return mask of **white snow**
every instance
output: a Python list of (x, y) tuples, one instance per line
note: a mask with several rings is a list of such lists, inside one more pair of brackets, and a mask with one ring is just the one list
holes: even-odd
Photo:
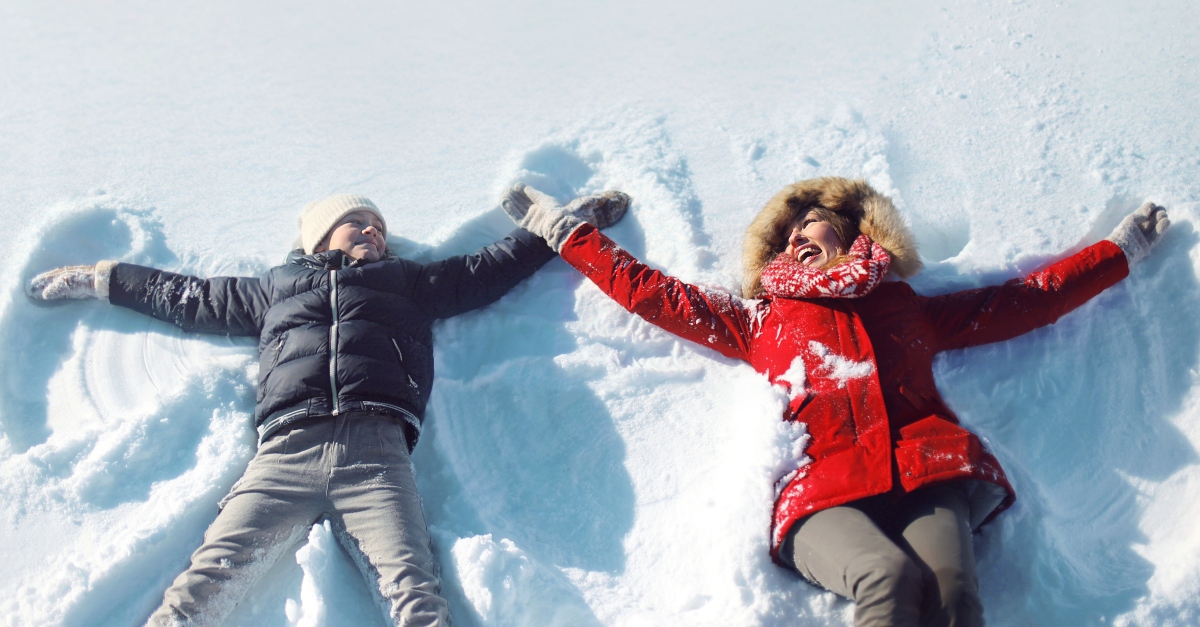
[(809, 341), (809, 350), (823, 360), (821, 368), (826, 371), (828, 377), (837, 381), (839, 388), (844, 388), (849, 380), (867, 377), (874, 372), (874, 364), (870, 361), (857, 362), (835, 353), (828, 347), (818, 341)]
[[(0, 217), (11, 240), (0, 267), (0, 625), (132, 625), (144, 621), (195, 549), (221, 500), (253, 455), (254, 341), (190, 335), (100, 302), (35, 305), (22, 291), (27, 279), (50, 267), (117, 259), (203, 275), (255, 275), (284, 259), (303, 203), (337, 192), (363, 193), (384, 209), (401, 252), (424, 260), (469, 251), (504, 235), (511, 225), (497, 206), (501, 189), (520, 179), (561, 199), (613, 187), (633, 196), (630, 214), (609, 234), (631, 253), (690, 282), (737, 291), (742, 231), (762, 204), (787, 182), (818, 175), (861, 176), (892, 197), (911, 223), (928, 268), (911, 283), (921, 293), (941, 293), (1003, 281), (1097, 240), (1146, 198), (1168, 206), (1174, 226), (1161, 246), (1124, 281), (1053, 326), (1006, 343), (947, 354), (936, 362), (938, 384), (950, 404), (1001, 459), (1019, 500), (974, 540), (989, 625), (1189, 625), (1200, 618), (1200, 256), (1196, 225), (1200, 203), (1200, 8), (1190, 2), (850, 2), (439, 2), (32, 2), (0, 5)], [(786, 398), (748, 367), (634, 319), (557, 259), (496, 304), (436, 327), (438, 378), (414, 464), (456, 625), (850, 625), (851, 607), (771, 564), (766, 552), (773, 483), (786, 456), (801, 464), (808, 435), (779, 421)], [(379, 603), (329, 528), (318, 522), (289, 547), (233, 612), (233, 625), (383, 625)]]
[(802, 356), (797, 356), (793, 360), (786, 371), (782, 374), (776, 377), (776, 384), (782, 383), (786, 385), (786, 390), (789, 400), (793, 400), (807, 391), (807, 375), (803, 358)]

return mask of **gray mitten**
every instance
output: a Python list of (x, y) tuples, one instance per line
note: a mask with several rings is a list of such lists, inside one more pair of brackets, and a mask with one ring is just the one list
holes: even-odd
[(1160, 241), (1170, 224), (1166, 209), (1148, 201), (1123, 220), (1106, 239), (1118, 245), (1123, 250), (1130, 264), (1145, 258)]
[(611, 191), (575, 199), (564, 208), (551, 197), (533, 188), (517, 182), (506, 193), (500, 204), (506, 213), (520, 226), (542, 237), (557, 252), (573, 231), (586, 221), (599, 228), (605, 228), (615, 223), (624, 215), (629, 203), (629, 196), (621, 192)]
[(601, 229), (607, 228), (620, 220), (626, 212), (631, 198), (623, 192), (610, 190), (602, 193), (578, 198), (572, 201), (563, 208), (564, 212), (579, 218)]
[(35, 276), (29, 283), (28, 292), (32, 298), (44, 300), (108, 298), (111, 273), (117, 262), (113, 261), (102, 261), (94, 266), (81, 265), (64, 267), (48, 271)]

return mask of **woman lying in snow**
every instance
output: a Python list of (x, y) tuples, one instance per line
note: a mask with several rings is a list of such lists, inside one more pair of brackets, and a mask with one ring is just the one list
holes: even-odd
[[(100, 298), (193, 331), (258, 337), (260, 366), (255, 420), (260, 445), (244, 474), (219, 506), (220, 510), (185, 572), (176, 578), (149, 624), (219, 625), (252, 585), (323, 516), (330, 519), (343, 546), (352, 555), (393, 624), (416, 627), (450, 624), (409, 457), (416, 444), (433, 380), (432, 322), (491, 304), (555, 255), (542, 239), (522, 228), (477, 252), (424, 265), (396, 257), (387, 247), (384, 217), (368, 198), (342, 193), (307, 206), (301, 221), (301, 237), (286, 263), (257, 278), (196, 278), (113, 261), (63, 268), (41, 274), (31, 281), (30, 294), (38, 300)], [(581, 214), (605, 225), (620, 218), (629, 199), (621, 193), (580, 199)]]
[(689, 285), (643, 265), (590, 225), (561, 212), (550, 198), (530, 188), (513, 187), (502, 206), (522, 225), (544, 237), (567, 261), (628, 310), (673, 333), (749, 363), (790, 394), (784, 419), (802, 422), (812, 438), (807, 449), (780, 480), (772, 524), (770, 553), (779, 564), (798, 571), (805, 579), (855, 601), (856, 625), (979, 625), (983, 622), (970, 533), (1011, 505), (1015, 495), (998, 462), (975, 435), (964, 429), (938, 393), (931, 366), (938, 352), (1006, 340), (1051, 323), (1128, 275), (1128, 264), (1146, 256), (1169, 225), (1165, 210), (1148, 202), (1123, 221), (1108, 238), (1042, 270), (1003, 285), (931, 297), (919, 295), (905, 282), (886, 277), (910, 277), (922, 267), (912, 237), (891, 201), (860, 180), (822, 178), (795, 183), (772, 198), (747, 230), (744, 247), (743, 299)]

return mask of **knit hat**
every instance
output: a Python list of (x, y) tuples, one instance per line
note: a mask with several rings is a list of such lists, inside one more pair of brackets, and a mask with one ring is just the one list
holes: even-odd
[(374, 203), (364, 196), (351, 194), (336, 194), (319, 201), (309, 203), (305, 208), (300, 219), (300, 228), (301, 232), (300, 243), (306, 254), (312, 254), (315, 248), (339, 222), (346, 215), (355, 211), (369, 211), (377, 217), (383, 225), (385, 235), (387, 231), (385, 219)]

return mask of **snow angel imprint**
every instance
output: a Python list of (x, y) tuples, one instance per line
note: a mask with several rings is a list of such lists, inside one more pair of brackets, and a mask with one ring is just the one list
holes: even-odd
[(922, 267), (912, 236), (892, 202), (862, 181), (830, 177), (797, 182), (774, 196), (750, 225), (745, 235), (743, 299), (691, 286), (642, 264), (588, 223), (561, 215), (553, 200), (529, 188), (514, 187), (504, 207), (527, 228), (544, 236), (567, 262), (629, 311), (674, 334), (743, 360), (790, 393), (783, 420), (802, 422), (812, 439), (804, 452), (812, 461), (784, 478), (776, 493), (769, 550), (778, 565), (798, 571), (806, 580), (855, 601), (857, 625), (983, 624), (970, 533), (1012, 505), (1016, 496), (999, 463), (976, 436), (961, 426), (936, 389), (931, 363), (936, 353), (1006, 340), (1051, 323), (1128, 275), (1128, 264), (1147, 255), (1169, 225), (1165, 210), (1148, 202), (1124, 220), (1107, 239), (1025, 277), (996, 286), (931, 297), (918, 294), (904, 280)]
[[(449, 626), (449, 614), (420, 503), (410, 454), (418, 441), (433, 380), (433, 322), (490, 305), (555, 256), (540, 237), (522, 228), (475, 253), (424, 264), (398, 257), (387, 247), (387, 224), (375, 204), (361, 195), (338, 194), (307, 205), (300, 221), (301, 234), (286, 262), (260, 277), (193, 277), (115, 261), (55, 269), (36, 276), (28, 287), (31, 297), (44, 300), (99, 298), (195, 332), (258, 337), (260, 366), (255, 423), (260, 441), (256, 455), (224, 501), (187, 569), (174, 580), (148, 625), (218, 625), (267, 570), (317, 522), (324, 518), (360, 568), (389, 624), (417, 627)], [(623, 215), (628, 198), (614, 193), (579, 200), (589, 219), (606, 225)]]

